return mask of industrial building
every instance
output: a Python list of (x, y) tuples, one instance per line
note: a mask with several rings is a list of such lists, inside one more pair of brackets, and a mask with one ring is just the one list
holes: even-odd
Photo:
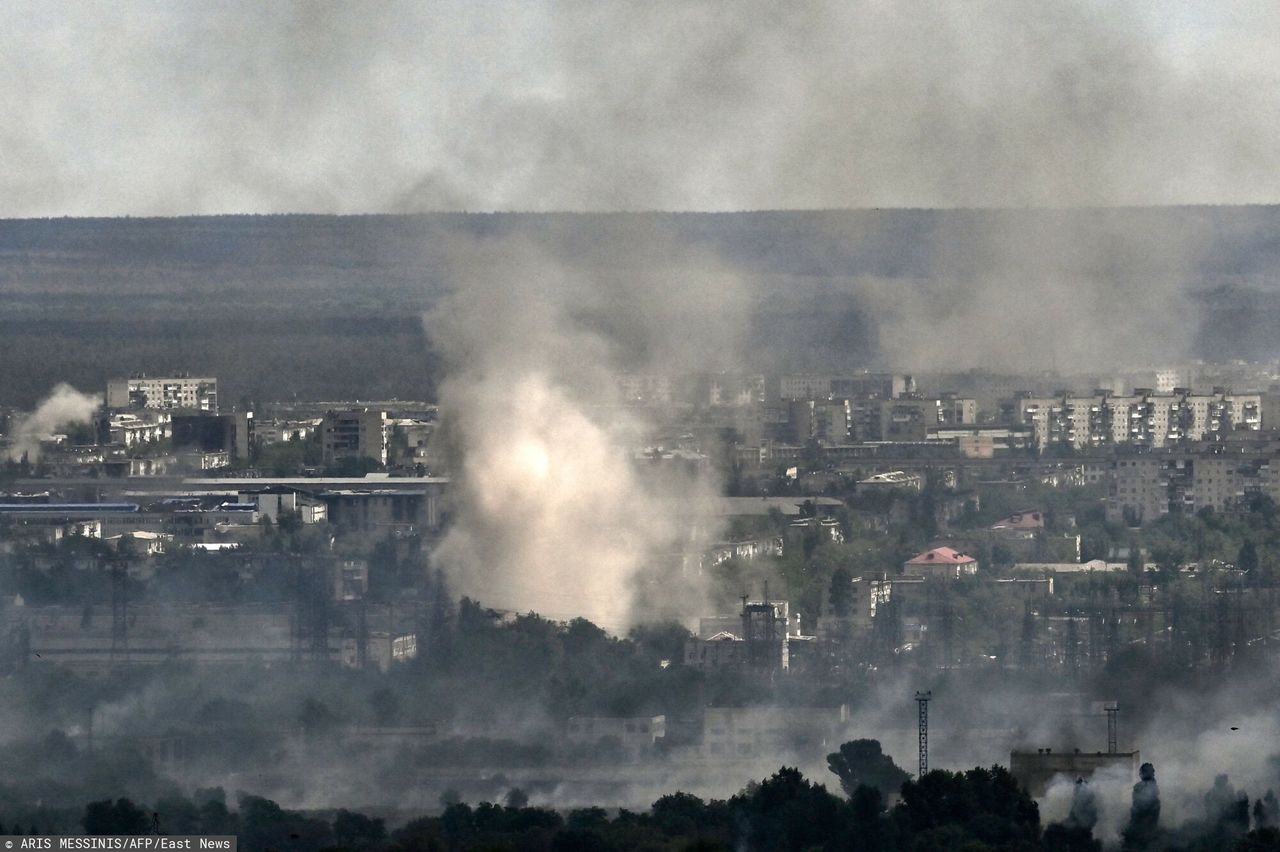
[(1067, 751), (1055, 751), (1051, 749), (1038, 749), (1034, 751), (1013, 751), (1010, 756), (1010, 770), (1015, 779), (1034, 796), (1043, 796), (1056, 778), (1072, 782), (1078, 779), (1090, 782), (1097, 774), (1105, 772), (1131, 783), (1136, 780), (1141, 761), (1139, 752), (1084, 752), (1078, 749)]

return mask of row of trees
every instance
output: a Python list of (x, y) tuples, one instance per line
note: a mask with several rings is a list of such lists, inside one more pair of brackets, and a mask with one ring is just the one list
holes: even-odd
[[(847, 795), (841, 798), (787, 766), (726, 800), (705, 800), (684, 791), (663, 795), (644, 813), (588, 807), (564, 811), (529, 806), (526, 794), (511, 788), (502, 804), (483, 802), (473, 806), (446, 792), (439, 815), (416, 818), (389, 832), (383, 820), (347, 810), (317, 814), (291, 811), (260, 797), (240, 795), (236, 811), (228, 810), (222, 789), (199, 790), (191, 799), (171, 795), (149, 810), (127, 799), (95, 801), (86, 806), (80, 824), (90, 835), (183, 834), (236, 835), (245, 852), (274, 849), (374, 852), (516, 849), (532, 852), (609, 852), (627, 850), (824, 850), (856, 852), (925, 852), (929, 850), (1048, 852), (1101, 852), (1104, 843), (1094, 835), (1101, 805), (1087, 783), (1078, 781), (1070, 812), (1064, 821), (1042, 826), (1038, 805), (1002, 766), (978, 767), (962, 772), (935, 770), (914, 781), (883, 755), (874, 741), (847, 743), (831, 759)], [(1154, 770), (1148, 763), (1134, 788), (1128, 817), (1119, 842), (1124, 852), (1165, 850), (1260, 852), (1280, 849), (1280, 805), (1270, 792), (1251, 806), (1221, 775), (1205, 795), (1205, 816), (1173, 828), (1164, 827)], [(885, 788), (893, 792), (894, 804), (886, 805)]]

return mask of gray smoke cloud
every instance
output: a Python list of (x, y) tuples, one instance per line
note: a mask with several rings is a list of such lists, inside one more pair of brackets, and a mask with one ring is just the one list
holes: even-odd
[(48, 4), (8, 3), (0, 14), (0, 69), (8, 80), (0, 104), (12, 119), (0, 133), (0, 213), (9, 216), (456, 209), (733, 209), (904, 206), (995, 206), (1268, 202), (1280, 197), (1280, 154), (1271, 143), (1279, 126), (1280, 18), (1268, 3), (1108, 4), (1087, 0), (1050, 4), (995, 0), (954, 5), (925, 2), (686, 3), (414, 2), (323, 4), (279, 2)]
[(1041, 211), (1031, 217), (1009, 211), (961, 234), (950, 232), (940, 239), (924, 238), (931, 274), (923, 281), (864, 279), (856, 285), (878, 320), (882, 363), (916, 371), (954, 369), (959, 365), (974, 365), (1022, 373), (1048, 369), (1101, 370), (1180, 363), (1191, 354), (1202, 315), (1194, 301), (1194, 290), (1203, 285), (1198, 266), (1208, 248), (1205, 232), (1182, 220), (1158, 231), (1145, 226), (1129, 211), (1098, 211), (1092, 216)]
[(13, 424), (10, 436), (9, 459), (16, 461), (26, 458), (34, 463), (40, 457), (40, 442), (52, 436), (67, 426), (90, 423), (96, 410), (102, 405), (102, 397), (81, 393), (67, 383), (61, 383), (30, 413), (17, 419)]
[(694, 531), (714, 531), (716, 483), (710, 475), (641, 476), (632, 453), (646, 443), (652, 425), (621, 401), (616, 378), (624, 363), (665, 373), (734, 357), (739, 322), (734, 279), (705, 262), (697, 272), (670, 273), (627, 268), (625, 246), (605, 251), (620, 261), (613, 271), (573, 272), (533, 246), (506, 242), (498, 257), (471, 253), (450, 300), (426, 320), (427, 331), (449, 364), (449, 377), (440, 390), (441, 413), (459, 479), (454, 524), (434, 556), (449, 572), (457, 589), (489, 606), (540, 613), (559, 620), (582, 616), (617, 632), (640, 620), (697, 614), (702, 597), (700, 578), (685, 571), (685, 556), (697, 553)]

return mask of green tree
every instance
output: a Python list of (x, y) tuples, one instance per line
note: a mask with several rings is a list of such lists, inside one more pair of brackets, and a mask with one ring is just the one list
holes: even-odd
[(1251, 539), (1246, 539), (1239, 548), (1236, 558), (1236, 567), (1246, 572), (1251, 573), (1256, 572), (1259, 566), (1259, 559), (1257, 549), (1254, 543)]
[(859, 787), (870, 787), (885, 795), (896, 793), (904, 782), (910, 779), (910, 774), (895, 764), (891, 757), (883, 753), (880, 741), (872, 739), (859, 739), (843, 743), (838, 752), (827, 755), (828, 768), (837, 776), (846, 795), (852, 798)]
[(851, 614), (853, 598), (852, 575), (848, 568), (840, 567), (834, 570), (831, 577), (828, 595), (832, 614), (838, 618), (846, 618)]
[(81, 823), (86, 833), (90, 835), (139, 835), (149, 833), (152, 823), (151, 815), (127, 798), (120, 798), (113, 802), (108, 799), (87, 804)]
[(363, 814), (340, 809), (334, 817), (333, 826), (334, 837), (341, 846), (348, 848), (360, 848), (372, 845), (382, 840), (387, 836), (383, 819), (373, 819)]

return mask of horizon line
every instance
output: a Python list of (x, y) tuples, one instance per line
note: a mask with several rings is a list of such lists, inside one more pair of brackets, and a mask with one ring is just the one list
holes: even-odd
[(451, 210), (332, 212), (308, 212), (304, 211), (149, 214), (68, 214), (37, 216), (0, 216), (0, 223), (51, 222), (74, 220), (114, 221), (237, 218), (404, 218), (436, 216), (472, 217), (487, 216), (712, 216), (852, 213), (1014, 213), (1133, 211), (1215, 208), (1268, 208), (1280, 206), (1279, 200), (1272, 202), (1190, 202), (1186, 203), (1059, 206), (1046, 205), (998, 206), (945, 206), (795, 207), (724, 209), (672, 209), (650, 208), (586, 210), (559, 209), (541, 210), (501, 209), (483, 210)]

